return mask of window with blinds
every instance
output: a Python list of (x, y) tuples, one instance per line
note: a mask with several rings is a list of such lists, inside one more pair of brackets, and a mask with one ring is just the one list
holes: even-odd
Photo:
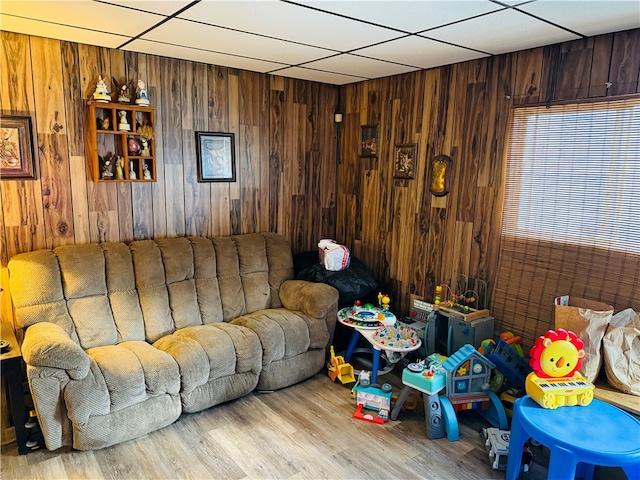
[(493, 296), (492, 312), (503, 330), (518, 330), (530, 347), (536, 337), (553, 327), (553, 298), (566, 294), (611, 303), (618, 310), (631, 307), (640, 312), (640, 174), (640, 97), (628, 99), (552, 106), (521, 107), (513, 109), (506, 170), (505, 197), (499, 266)]

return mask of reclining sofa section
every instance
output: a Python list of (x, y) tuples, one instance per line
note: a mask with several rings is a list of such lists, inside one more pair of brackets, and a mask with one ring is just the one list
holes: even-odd
[(53, 450), (66, 445), (82, 450), (102, 448), (143, 435), (172, 423), (184, 412), (196, 412), (240, 397), (256, 389), (273, 391), (309, 378), (322, 369), (335, 327), (338, 292), (328, 285), (293, 279), (292, 249), (283, 237), (268, 232), (215, 238), (186, 237), (116, 243), (70, 245), (16, 255), (9, 261), (10, 283), (17, 328), (25, 329), (22, 351), (27, 367), (27, 377), (47, 448)]

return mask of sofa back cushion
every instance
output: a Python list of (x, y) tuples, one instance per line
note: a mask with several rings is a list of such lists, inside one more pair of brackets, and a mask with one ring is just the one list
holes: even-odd
[(293, 278), (293, 264), (290, 246), (283, 237), (268, 232), (216, 238), (185, 237), (135, 241), (128, 246), (123, 243), (110, 243), (61, 246), (52, 251), (46, 250), (17, 255), (9, 263), (12, 296), (16, 310), (16, 321), (19, 327), (25, 328), (39, 321), (56, 321), (85, 349), (137, 340), (152, 342), (180, 328), (229, 320), (258, 310), (282, 306), (278, 292), (283, 281)]

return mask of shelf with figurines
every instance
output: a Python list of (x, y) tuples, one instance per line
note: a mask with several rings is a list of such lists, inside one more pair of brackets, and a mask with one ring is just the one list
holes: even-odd
[(134, 100), (130, 94), (134, 89), (126, 82), (119, 86), (114, 78), (113, 83), (118, 93), (110, 93), (105, 80), (100, 76), (97, 82), (95, 92), (87, 103), (87, 132), (86, 136), (87, 158), (94, 182), (156, 182), (155, 139), (155, 108), (150, 106), (145, 84), (142, 80), (138, 81)]

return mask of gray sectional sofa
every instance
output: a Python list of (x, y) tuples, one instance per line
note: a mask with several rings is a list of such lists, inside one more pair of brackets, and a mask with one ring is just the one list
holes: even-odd
[(286, 240), (277, 234), (265, 233), (214, 238), (186, 237), (116, 243), (70, 245), (16, 255), (9, 261), (10, 289), (15, 308), (16, 327), (26, 329), (22, 347), (30, 389), (48, 450), (70, 445), (79, 450), (97, 449), (125, 441), (171, 424), (184, 412), (196, 412), (240, 397), (254, 390), (277, 390), (311, 377), (322, 369), (335, 326), (339, 292), (327, 285), (293, 279), (292, 251)]

